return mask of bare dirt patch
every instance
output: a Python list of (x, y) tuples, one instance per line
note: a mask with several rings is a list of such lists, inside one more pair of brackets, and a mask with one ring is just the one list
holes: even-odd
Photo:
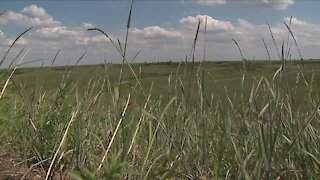
[(28, 169), (23, 162), (21, 164), (22, 160), (15, 155), (10, 146), (11, 145), (3, 145), (5, 146), (0, 146), (0, 180), (13, 180), (20, 179), (24, 176), (24, 179), (33, 179), (31, 180), (43, 179), (38, 175), (33, 172), (29, 172), (27, 175)]

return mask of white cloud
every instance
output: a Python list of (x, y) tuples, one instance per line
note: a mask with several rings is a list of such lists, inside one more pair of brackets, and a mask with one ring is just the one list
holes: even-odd
[[(40, 28), (33, 34), (36, 38), (41, 39), (45, 41), (49, 40), (50, 41), (57, 41), (65, 43), (63, 44), (68, 44), (71, 46), (72, 44), (79, 45), (85, 45), (89, 44), (90, 38), (85, 32), (86, 32), (86, 30), (80, 27), (75, 27), (69, 28), (65, 26), (58, 26), (54, 27), (44, 27)], [(65, 41), (69, 41), (70, 42), (65, 42)]]
[(291, 25), (305, 26), (309, 24), (308, 23), (304, 21), (300, 20), (295, 17), (290, 18), (292, 17), (288, 17), (284, 18), (284, 20), (287, 24), (288, 25), (289, 25), (291, 20)]
[(262, 7), (268, 7), (274, 9), (280, 10), (284, 10), (288, 8), (289, 6), (294, 4), (295, 2), (295, 0), (257, 0), (259, 1), (254, 2), (258, 5)]
[(85, 36), (76, 36), (75, 38), (74, 36), (74, 41), (76, 45), (88, 45), (90, 40), (90, 38)]
[(239, 26), (245, 29), (254, 29), (255, 27), (255, 25), (243, 19), (239, 18), (239, 20), (238, 18)]
[(96, 27), (95, 26), (95, 25), (88, 23), (84, 22), (86, 23), (82, 23), (82, 27), (86, 28), (87, 29)]
[(180, 19), (180, 23), (189, 28), (192, 29), (196, 28), (199, 21), (200, 19), (203, 25), (207, 17), (207, 31), (210, 32), (221, 32), (230, 31), (234, 29), (233, 25), (228, 21), (218, 20), (213, 18), (213, 17), (205, 15), (199, 15), (195, 16), (190, 16)]
[[(290, 28), (298, 42), (299, 45), (306, 46), (320, 46), (320, 24), (315, 24), (304, 21), (299, 19), (295, 17), (292, 17), (291, 21), (291, 25)], [(289, 25), (290, 17), (286, 17), (285, 19), (284, 17), (284, 21)]]
[(6, 13), (0, 17), (0, 24), (5, 25), (10, 24), (8, 23), (13, 23), (20, 26), (30, 27), (31, 26), (57, 26), (61, 25), (61, 22), (55, 20), (49, 15), (48, 15), (44, 9), (35, 5), (31, 5), (24, 8), (22, 11), (24, 14), (16, 12), (10, 10)]
[[(19, 45), (28, 45), (30, 42), (30, 40), (24, 37), (20, 37), (19, 40), (14, 44)], [(9, 46), (10, 45), (14, 42), (15, 38), (10, 38), (12, 37), (8, 38), (7, 38), (5, 42), (5, 45)]]
[(55, 27), (44, 27), (37, 30), (37, 33), (42, 36), (46, 38), (54, 38), (63, 36), (67, 36), (71, 37), (75, 36), (80, 35), (80, 32), (78, 31), (71, 30), (69, 29), (65, 26), (57, 26)]
[(169, 30), (162, 28), (158, 26), (149, 26), (151, 27), (146, 27), (142, 29), (133, 28), (131, 31), (133, 34), (141, 36), (145, 38), (179, 38), (181, 37), (181, 33), (177, 31), (173, 30)]
[[(110, 41), (107, 39), (105, 35), (96, 35), (90, 38), (91, 42), (96, 43), (105, 43)], [(113, 39), (116, 39), (114, 38), (110, 37)]]
[(227, 2), (227, 0), (197, 0), (197, 3), (204, 5), (217, 5), (226, 4)]
[[(247, 3), (251, 6), (265, 7), (274, 9), (279, 10), (284, 10), (288, 8), (289, 6), (294, 4), (295, 2), (295, 0), (256, 0), (252, 1), (248, 1), (245, 3)], [(233, 1), (234, 0), (196, 0), (196, 3), (204, 5), (221, 5), (229, 3)]]
[(46, 11), (41, 7), (36, 6), (38, 5), (33, 4), (31, 5), (26, 7), (25, 6), (21, 12), (31, 16), (40, 18), (41, 19), (51, 19), (52, 17), (48, 15)]
[[(236, 39), (240, 46), (246, 58), (266, 59), (267, 55), (263, 44), (260, 37), (263, 36), (268, 46), (272, 59), (278, 58), (268, 28), (265, 24), (256, 24), (240, 18), (235, 22), (231, 22), (225, 19), (219, 19), (206, 15), (201, 15), (197, 14), (192, 16), (186, 16), (176, 21), (179, 23), (174, 29), (167, 27), (151, 26), (140, 28), (131, 28), (130, 31), (128, 45), (128, 61), (140, 48), (142, 51), (138, 58), (142, 61), (175, 60), (183, 59), (188, 54), (193, 41), (194, 35), (199, 19), (202, 19), (201, 29), (196, 50), (197, 56), (201, 60), (204, 40), (205, 40), (207, 49), (206, 54), (207, 60), (229, 60), (241, 58), (235, 45), (231, 39)], [(89, 32), (85, 29), (94, 27), (93, 23), (83, 23), (76, 26), (68, 26), (59, 22), (55, 25), (37, 27), (23, 36), (17, 43), (18, 47), (33, 46), (33, 59), (40, 58), (46, 58), (50, 61), (58, 49), (62, 49), (62, 53), (59, 56), (60, 60), (60, 65), (64, 65), (69, 58), (71, 58), (71, 62), (80, 56), (84, 50), (88, 50), (86, 58), (91, 60), (91, 63), (99, 63), (106, 59), (115, 62), (119, 62), (120, 57), (105, 36), (97, 32)], [(305, 58), (313, 58), (318, 56), (317, 51), (311, 49), (320, 49), (320, 24), (315, 24), (292, 16), (291, 24), (291, 28), (297, 40), (303, 55), (306, 51)], [(40, 17), (35, 17), (37, 7), (32, 9), (33, 14), (31, 17), (31, 9), (29, 14), (21, 14), (8, 11), (10, 18), (6, 17), (7, 23), (36, 20), (35, 18), (42, 22), (45, 22)], [(275, 24), (271, 24), (271, 28), (277, 43), (280, 47), (283, 39), (287, 39), (288, 31), (282, 22)], [(14, 36), (9, 36), (0, 30), (0, 45), (6, 49), (15, 38)], [(107, 34), (116, 42), (119, 37), (122, 43), (124, 42), (125, 30), (120, 31)], [(207, 33), (204, 37), (204, 22), (207, 17)], [(41, 11), (38, 6), (38, 16), (45, 16), (45, 10)], [(291, 50), (294, 57), (298, 57), (296, 52), (296, 48), (292, 46)], [(284, 21), (289, 24), (290, 17), (285, 17)]]
[[(225, 20), (217, 20), (207, 15), (208, 23), (208, 28), (206, 38), (205, 40), (209, 49), (207, 57), (211, 57), (219, 59), (235, 59), (240, 58), (236, 48), (231, 40), (235, 38), (240, 45), (246, 58), (264, 59), (268, 57), (261, 39), (261, 35), (265, 39), (270, 51), (272, 59), (277, 59), (278, 56), (273, 44), (269, 31), (268, 26), (264, 24), (257, 25), (246, 20), (239, 18), (235, 24)], [(303, 20), (293, 17), (291, 21), (291, 29), (293, 32), (303, 55), (305, 50), (308, 54), (304, 58), (312, 57), (316, 58), (319, 56), (314, 52), (310, 53), (310, 48), (316, 47), (320, 47), (320, 24), (313, 24)], [(195, 33), (190, 31), (192, 27), (195, 29), (200, 18), (204, 22), (205, 15), (198, 15), (196, 16), (189, 16), (181, 19), (180, 23), (187, 27), (184, 31), (180, 30), (185, 38), (189, 36), (190, 40)], [(279, 21), (279, 23), (271, 25), (271, 27), (276, 43), (280, 46), (283, 39), (287, 39), (289, 32), (283, 23)], [(291, 52), (294, 58), (299, 58), (296, 47), (292, 44)], [(201, 43), (203, 32), (201, 30), (198, 47), (202, 47)], [(289, 17), (288, 17), (283, 19), (288, 25)], [(289, 36), (290, 41), (293, 42), (291, 36)], [(224, 53), (226, 49), (228, 49), (228, 53)], [(204, 24), (200, 25), (203, 30)]]

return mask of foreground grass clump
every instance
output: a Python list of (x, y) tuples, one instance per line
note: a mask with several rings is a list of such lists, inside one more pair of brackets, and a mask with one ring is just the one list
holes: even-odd
[[(140, 87), (130, 74), (130, 70), (123, 69), (123, 79), (118, 81), (108, 66), (94, 68), (102, 70), (96, 75), (92, 75), (85, 85), (78, 79), (72, 77), (80, 71), (71, 68), (64, 70), (59, 81), (55, 86), (45, 86), (46, 80), (38, 79), (38, 86), (28, 87), (27, 75), (24, 82), (21, 77), (23, 73), (17, 74), (11, 79), (16, 88), (10, 87), (5, 97), (1, 99), (1, 109), (3, 113), (0, 120), (2, 130), (1, 137), (7, 139), (30, 167), (41, 171), (48, 177), (59, 176), (70, 176), (76, 179), (126, 178), (133, 179), (177, 178), (186, 179), (228, 178), (253, 179), (263, 178), (270, 179), (283, 178), (312, 179), (319, 176), (320, 168), (319, 146), (320, 142), (319, 99), (317, 86), (318, 72), (307, 71), (309, 66), (317, 66), (316, 61), (313, 65), (292, 63), (286, 66), (286, 71), (278, 64), (271, 65), (267, 62), (256, 62), (256, 67), (269, 66), (263, 73), (260, 69), (248, 69), (245, 74), (240, 71), (219, 72), (220, 63), (199, 63), (192, 66), (184, 64), (166, 65), (163, 71), (159, 70), (158, 73), (167, 72), (166, 76), (154, 76), (158, 83), (153, 83), (148, 77), (148, 70), (143, 71), (145, 65), (139, 65), (142, 70), (137, 75)], [(232, 78), (227, 78), (225, 86), (221, 86), (218, 78), (220, 73), (224, 73), (222, 77), (236, 77), (239, 83), (236, 87)], [(41, 77), (45, 73), (52, 73), (48, 70), (38, 69), (33, 72)], [(233, 62), (225, 68), (241, 67), (241, 62)], [(165, 87), (166, 91), (157, 91), (157, 86)], [(138, 72), (138, 67), (132, 68)]]

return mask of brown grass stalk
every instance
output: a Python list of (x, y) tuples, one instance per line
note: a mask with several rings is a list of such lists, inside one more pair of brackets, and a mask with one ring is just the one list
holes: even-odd
[(59, 153), (59, 152), (66, 140), (70, 127), (78, 113), (79, 108), (76, 108), (76, 110), (72, 112), (72, 114), (69, 122), (63, 136), (57, 149), (52, 159), (48, 170), (46, 174), (45, 180), (49, 180), (48, 179), (51, 174), (51, 171), (53, 167), (55, 161)]
[(102, 166), (105, 161), (110, 150), (114, 140), (117, 134), (124, 117), (128, 107), (130, 100), (131, 96), (129, 92), (129, 94), (126, 102), (126, 104), (122, 113), (121, 114), (121, 118), (120, 118), (116, 128), (110, 141), (106, 151), (105, 152), (97, 169), (97, 172), (99, 172), (102, 167)]

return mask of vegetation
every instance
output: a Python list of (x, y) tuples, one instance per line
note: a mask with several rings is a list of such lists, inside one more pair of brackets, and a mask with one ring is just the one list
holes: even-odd
[[(280, 61), (267, 61), (261, 62), (244, 60), (237, 62), (219, 62), (211, 63), (204, 61), (196, 63), (193, 55), (195, 51), (200, 21), (188, 62), (161, 64), (129, 64), (126, 58), (126, 42), (122, 45), (113, 44), (123, 58), (123, 65), (86, 66), (21, 69), (16, 65), (1, 72), (0, 119), (0, 138), (4, 139), (1, 144), (11, 143), (13, 148), (30, 168), (27, 174), (33, 169), (39, 169), (47, 179), (61, 176), (77, 179), (165, 179), (169, 178), (182, 179), (294, 179), (317, 179), (320, 171), (320, 146), (319, 91), (317, 87), (319, 72), (315, 70), (320, 64), (316, 62), (300, 62), (287, 61), (287, 48), (283, 43)], [(130, 28), (131, 9), (127, 28)], [(234, 40), (240, 51), (238, 43)]]

